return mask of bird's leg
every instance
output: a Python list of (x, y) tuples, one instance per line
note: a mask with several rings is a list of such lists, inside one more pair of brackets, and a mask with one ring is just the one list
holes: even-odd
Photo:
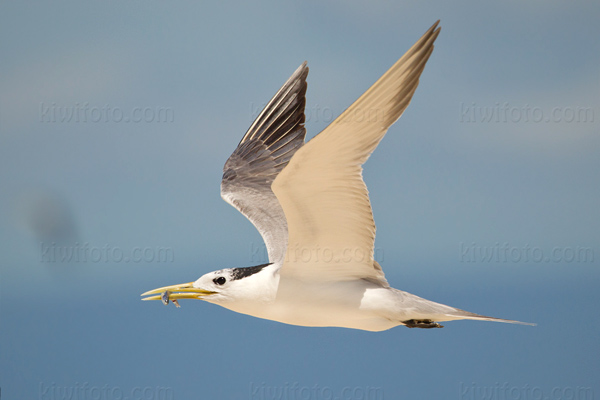
[(425, 329), (436, 328), (443, 328), (443, 326), (439, 324), (434, 322), (433, 320), (428, 319), (418, 320), (412, 319), (410, 320), (402, 321), (403, 324), (409, 328), (421, 328)]

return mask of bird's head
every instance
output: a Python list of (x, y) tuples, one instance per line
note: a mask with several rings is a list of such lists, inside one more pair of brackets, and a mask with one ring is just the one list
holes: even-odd
[(265, 288), (269, 286), (264, 284), (264, 280), (272, 280), (273, 274), (264, 269), (271, 264), (245, 268), (230, 268), (209, 272), (193, 282), (186, 283), (158, 288), (144, 293), (140, 296), (149, 296), (141, 300), (162, 300), (165, 305), (172, 301), (178, 305), (177, 300), (184, 299), (198, 299), (218, 304), (230, 303), (240, 301), (259, 300), (266, 296)]

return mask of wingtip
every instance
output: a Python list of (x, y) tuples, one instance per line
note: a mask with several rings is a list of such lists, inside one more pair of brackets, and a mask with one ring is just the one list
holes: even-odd
[(440, 22), (439, 18), (429, 29), (426, 33), (426, 35), (429, 34), (431, 34), (435, 36), (436, 39), (437, 37), (441, 31), (441, 26), (439, 26)]
[(296, 70), (295, 73), (296, 73), (300, 71), (308, 68), (307, 65), (307, 61), (305, 60), (306, 61), (302, 62)]
[(433, 44), (439, 35), (441, 31), (441, 27), (439, 27), (440, 19), (433, 24), (409, 50), (401, 59), (405, 57), (409, 54), (412, 55), (416, 51), (425, 47), (429, 47), (433, 48), (434, 46)]
[(307, 65), (307, 61), (305, 61), (299, 66), (298, 66), (292, 75), (287, 82), (292, 81), (297, 79), (301, 79), (305, 80), (308, 74), (309, 69)]
[(308, 74), (308, 71), (309, 69), (307, 65), (307, 61), (306, 60), (296, 69), (295, 74), (298, 73), (305, 72), (303, 73)]

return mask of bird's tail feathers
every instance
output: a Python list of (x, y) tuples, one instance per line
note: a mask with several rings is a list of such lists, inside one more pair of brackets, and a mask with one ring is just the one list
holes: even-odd
[(532, 323), (519, 321), (515, 320), (505, 319), (487, 316), (477, 314), (462, 310), (456, 310), (460, 312), (453, 314), (446, 314), (450, 317), (458, 319), (478, 320), (498, 322), (516, 324), (534, 326), (538, 324)]

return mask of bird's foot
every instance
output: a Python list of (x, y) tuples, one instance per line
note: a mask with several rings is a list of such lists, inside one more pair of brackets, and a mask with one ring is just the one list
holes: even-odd
[(412, 319), (410, 320), (402, 321), (403, 324), (409, 328), (421, 328), (425, 329), (436, 328), (443, 328), (443, 325), (441, 325), (437, 323), (432, 320), (428, 319), (418, 320)]

